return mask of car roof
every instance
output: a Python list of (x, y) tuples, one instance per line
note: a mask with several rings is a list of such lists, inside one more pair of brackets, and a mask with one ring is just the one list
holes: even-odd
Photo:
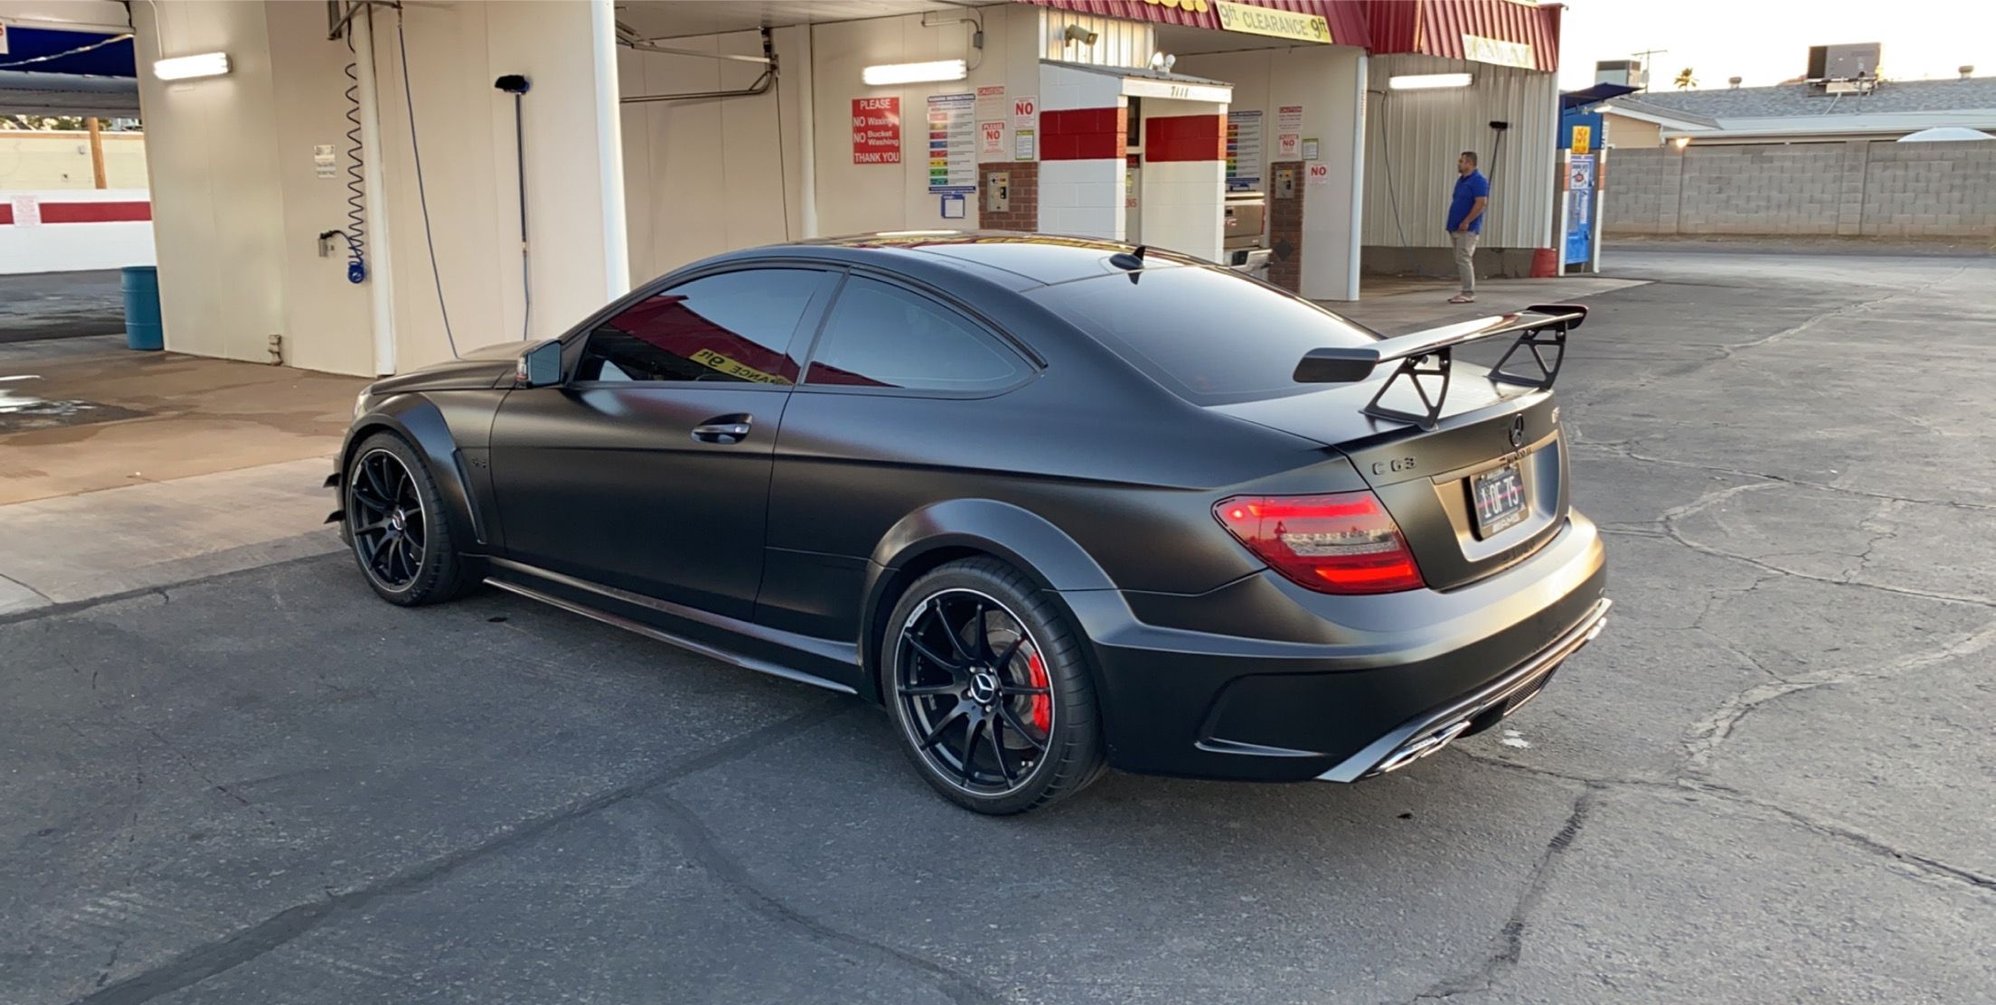
[[(993, 271), (1004, 273), (1003, 284), (1018, 290), (1099, 276), (1126, 273), (1125, 269), (1110, 262), (1112, 255), (1136, 251), (1137, 246), (1102, 239), (997, 231), (914, 231), (845, 236), (754, 249), (759, 257), (790, 250), (814, 249), (845, 261), (876, 260), (906, 264), (909, 256), (918, 256), (930, 264), (954, 266), (994, 280)], [(1143, 250), (1145, 268), (1208, 264), (1187, 255), (1154, 249)]]

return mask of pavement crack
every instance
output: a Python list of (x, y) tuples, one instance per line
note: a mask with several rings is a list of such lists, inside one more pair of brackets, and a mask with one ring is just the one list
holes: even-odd
[(799, 911), (757, 882), (746, 867), (723, 849), (715, 836), (691, 809), (663, 792), (649, 794), (649, 800), (662, 808), (668, 827), (681, 850), (749, 910), (784, 928), (795, 931), (811, 943), (860, 964), (883, 965), (911, 970), (937, 987), (952, 1002), (962, 1005), (994, 1005), (1002, 1000), (979, 986), (972, 978), (922, 956), (821, 922)]
[(1996, 504), (1900, 495), (1861, 489), (1808, 479), (1744, 469), (1710, 465), (1640, 453), (1632, 444), (1637, 441), (1575, 441), (1570, 444), (1576, 453), (1591, 452), (1638, 462), (1691, 469), (1714, 474), (1756, 479), (1841, 495), (1907, 504), (1935, 506), (1982, 512), (1996, 512)]
[(1996, 621), (1979, 630), (1960, 637), (1941, 648), (1910, 655), (1876, 668), (1857, 666), (1753, 685), (1729, 698), (1710, 715), (1689, 727), (1684, 742), (1685, 755), (1679, 779), (1695, 779), (1704, 774), (1714, 753), (1732, 736), (1741, 721), (1764, 705), (1790, 695), (1829, 686), (1871, 680), (1887, 680), (1982, 651), (1996, 643)]
[(1461, 994), (1489, 992), (1502, 976), (1520, 961), (1525, 938), (1529, 935), (1531, 917), (1543, 900), (1550, 884), (1554, 865), (1577, 839), (1606, 783), (1589, 781), (1575, 800), (1570, 815), (1542, 852), (1512, 912), (1493, 940), (1490, 952), (1478, 966), (1468, 972), (1440, 980), (1415, 996), (1414, 1002), (1446, 999)]
[(1682, 546), (1700, 554), (1741, 563), (1769, 573), (1834, 586), (1871, 590), (1922, 599), (1996, 609), (1996, 599), (1977, 595), (1956, 594), (1854, 579), (1852, 574), (1838, 577), (1800, 571), (1771, 563), (1763, 559), (1702, 543), (1686, 535), (1678, 525), (1678, 521), (1745, 493), (1775, 488), (1781, 483), (1777, 480), (1745, 484), (1707, 492), (1694, 501), (1664, 511), (1657, 519), (1666, 537)]
[(1774, 813), (1807, 830), (1903, 863), (1909, 870), (1925, 877), (1965, 884), (1985, 893), (1996, 894), (1996, 877), (1953, 865), (1914, 851), (1900, 847), (1884, 839), (1849, 826), (1815, 817), (1798, 810), (1752, 796), (1733, 788), (1708, 781), (1685, 779), (1678, 783), (1687, 790)]
[(1954, 280), (1967, 271), (1969, 267), (1963, 266), (1947, 276), (1933, 280), (1919, 287), (1909, 290), (1895, 290), (1873, 298), (1848, 304), (1816, 314), (1794, 326), (1744, 343), (1717, 346), (1724, 359), (1730, 359), (1739, 353), (1787, 339), (1804, 333), (1823, 322), (1862, 312), (1904, 296), (1918, 296)]
[(743, 734), (643, 778), (561, 806), (507, 826), (483, 840), (412, 865), (368, 885), (298, 904), (227, 936), (189, 950), (165, 962), (115, 982), (79, 999), (75, 1005), (139, 1005), (190, 987), (256, 959), (308, 933), (332, 917), (360, 912), (383, 898), (420, 893), (471, 864), (519, 846), (555, 828), (814, 728), (856, 707), (851, 698), (841, 697), (821, 701), (798, 713)]

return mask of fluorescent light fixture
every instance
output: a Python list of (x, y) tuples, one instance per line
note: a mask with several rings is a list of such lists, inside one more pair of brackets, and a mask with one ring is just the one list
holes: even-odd
[(1450, 73), (1393, 76), (1389, 78), (1389, 88), (1393, 90), (1418, 90), (1466, 87), (1472, 83), (1472, 74), (1464, 72)]
[(939, 61), (873, 65), (865, 67), (862, 72), (862, 79), (867, 86), (883, 86), (927, 82), (961, 80), (967, 78), (967, 67), (964, 58)]
[(215, 52), (156, 60), (152, 69), (156, 78), (163, 81), (170, 81), (220, 76), (228, 74), (231, 68), (227, 53)]

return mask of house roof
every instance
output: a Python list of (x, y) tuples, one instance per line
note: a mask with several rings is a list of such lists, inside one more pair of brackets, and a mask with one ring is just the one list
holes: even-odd
[(1715, 119), (1763, 119), (1801, 116), (1996, 110), (1996, 76), (1961, 79), (1881, 82), (1870, 94), (1821, 95), (1802, 82), (1765, 87), (1674, 91), (1650, 91), (1614, 102), (1661, 115), (1679, 118), (1699, 116)]
[(1713, 117), (1664, 107), (1645, 100), (1647, 95), (1630, 95), (1609, 100), (1602, 110), (1622, 114), (1674, 128), (1695, 128), (1716, 129), (1720, 127), (1719, 121)]

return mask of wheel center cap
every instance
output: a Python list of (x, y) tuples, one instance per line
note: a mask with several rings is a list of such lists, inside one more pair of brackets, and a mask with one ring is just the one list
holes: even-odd
[(407, 519), (405, 511), (399, 508), (389, 513), (388, 522), (390, 528), (399, 532), (406, 528)]
[(981, 704), (989, 704), (996, 698), (998, 691), (998, 682), (994, 673), (985, 669), (977, 669), (972, 672), (969, 692), (971, 699)]

